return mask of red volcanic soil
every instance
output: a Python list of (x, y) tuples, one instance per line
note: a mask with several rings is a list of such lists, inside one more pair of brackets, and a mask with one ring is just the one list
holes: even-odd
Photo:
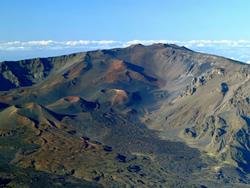
[(127, 93), (126, 92), (126, 91), (118, 89), (112, 89), (113, 93), (114, 91), (115, 93), (112, 100), (112, 104), (121, 104), (127, 101), (128, 97)]
[(65, 97), (64, 100), (68, 102), (73, 103), (80, 101), (81, 98), (78, 96), (67, 96), (69, 97)]
[(123, 61), (119, 60), (114, 60), (109, 67), (109, 68), (105, 76), (105, 78), (106, 82), (111, 83), (116, 81), (116, 79), (117, 81), (119, 77), (119, 73), (120, 73), (126, 69), (125, 64), (124, 65)]

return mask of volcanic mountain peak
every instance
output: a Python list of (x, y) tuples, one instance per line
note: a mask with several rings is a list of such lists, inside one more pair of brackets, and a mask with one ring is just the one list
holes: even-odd
[[(65, 56), (0, 63), (0, 80), (2, 84), (0, 88), (0, 130), (11, 127), (12, 133), (7, 135), (5, 131), (0, 138), (3, 143), (10, 143), (8, 159), (0, 160), (9, 165), (10, 160), (14, 160), (18, 167), (28, 167), (55, 174), (59, 176), (77, 178), (81, 181), (90, 181), (107, 187), (133, 185), (140, 187), (153, 187), (157, 186), (168, 187), (208, 185), (214, 187), (226, 180), (231, 187), (249, 182), (248, 176), (250, 163), (249, 124), (250, 111), (249, 88), (250, 70), (248, 65), (221, 57), (195, 52), (185, 48), (170, 44), (154, 44), (149, 46), (135, 45), (125, 48), (119, 48), (107, 50), (99, 50)], [(18, 174), (11, 168), (10, 176), (18, 178)], [(55, 154), (46, 157), (52, 150)], [(4, 148), (0, 141), (0, 151)], [(15, 151), (10, 148), (20, 148)], [(9, 139), (16, 140), (12, 143)]]

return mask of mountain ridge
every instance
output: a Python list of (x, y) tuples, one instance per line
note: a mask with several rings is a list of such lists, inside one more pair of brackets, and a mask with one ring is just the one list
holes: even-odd
[[(124, 48), (118, 48), (107, 50), (98, 50), (55, 57), (0, 63), (0, 82), (4, 83), (0, 89), (0, 117), (5, 120), (0, 125), (2, 143), (7, 143), (11, 146), (6, 148), (1, 144), (0, 150), (8, 151), (10, 160), (6, 160), (0, 156), (0, 164), (9, 165), (11, 160), (18, 168), (28, 168), (60, 176), (67, 182), (71, 178), (76, 178), (80, 181), (85, 181), (106, 187), (140, 186), (147, 187), (157, 186), (192, 187), (212, 187), (220, 185), (227, 187), (247, 187), (250, 181), (249, 176), (250, 135), (248, 126), (250, 114), (249, 101), (249, 84), (250, 72), (249, 65), (233, 60), (217, 56), (195, 52), (186, 48), (171, 44), (155, 44), (147, 46), (139, 44)], [(3, 178), (16, 177), (11, 180), (18, 186), (18, 174), (11, 170), (10, 174), (3, 172)], [(73, 159), (65, 152), (66, 147), (71, 152)], [(21, 143), (18, 146), (11, 139)], [(94, 157), (92, 153), (97, 153), (99, 157)], [(9, 126), (13, 120), (15, 125)], [(49, 153), (54, 151), (56, 156)], [(43, 160), (46, 155), (48, 160)], [(7, 117), (13, 117), (12, 121)], [(23, 135), (29, 135), (26, 139)], [(54, 160), (55, 164), (50, 167)]]

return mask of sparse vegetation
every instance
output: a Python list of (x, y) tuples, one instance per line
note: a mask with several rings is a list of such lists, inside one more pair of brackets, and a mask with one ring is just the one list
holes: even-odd
[(155, 44), (150, 46), (136, 45), (123, 49), (101, 50), (51, 58), (27, 60), (14, 62), (0, 62), (0, 186), (5, 187), (215, 187), (224, 185), (230, 187), (243, 187), (250, 182), (248, 176), (250, 162), (248, 158), (250, 150), (248, 129), (249, 123), (249, 83), (249, 66), (219, 57), (194, 52), (185, 48), (174, 45)]

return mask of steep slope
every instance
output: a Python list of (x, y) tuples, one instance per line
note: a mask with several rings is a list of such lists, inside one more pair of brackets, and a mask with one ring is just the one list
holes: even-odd
[[(10, 143), (9, 147), (5, 148), (9, 153), (13, 146), (11, 140), (16, 138), (21, 144), (21, 148), (31, 144), (36, 144), (35, 150), (24, 152), (13, 150), (8, 159), (1, 160), (3, 164), (11, 164), (21, 169), (26, 168), (66, 178), (66, 182), (72, 177), (75, 183), (85, 183), (94, 182), (93, 186), (116, 187), (130, 186), (153, 187), (212, 187), (225, 185), (225, 187), (243, 187), (250, 182), (248, 175), (250, 163), (249, 124), (249, 65), (220, 57), (194, 52), (186, 48), (170, 44), (156, 44), (149, 46), (140, 45), (108, 50), (100, 50), (60, 57), (1, 63), (0, 79), (3, 84), (0, 88), (0, 130), (5, 143)], [(18, 133), (16, 137), (8, 132), (15, 132), (23, 126), (22, 133), (30, 135), (26, 138)]]
[(248, 159), (249, 153), (248, 140), (248, 128), (249, 106), (248, 102), (249, 67), (248, 65), (230, 64), (231, 63), (225, 64), (219, 61), (216, 66), (209, 68), (198, 74), (191, 72), (192, 76), (190, 83), (185, 90), (168, 103), (164, 103), (158, 111), (152, 116), (158, 116), (150, 123), (151, 127), (162, 130), (166, 137), (179, 138), (187, 142), (191, 145), (200, 149), (205, 150), (209, 154), (217, 157), (226, 163), (233, 164), (240, 167), (245, 171), (248, 172), (249, 168), (249, 163)]
[(84, 53), (80, 54), (73, 54), (69, 56), (64, 56), (52, 58), (39, 58), (27, 60), (24, 60), (18, 61), (14, 63), (9, 61), (1, 62), (0, 65), (0, 83), (1, 81), (0, 91), (2, 91), (20, 87), (29, 86), (39, 83), (47, 78), (50, 74), (54, 74), (57, 72), (61, 71), (61, 67), (66, 67), (82, 58), (84, 55)]

